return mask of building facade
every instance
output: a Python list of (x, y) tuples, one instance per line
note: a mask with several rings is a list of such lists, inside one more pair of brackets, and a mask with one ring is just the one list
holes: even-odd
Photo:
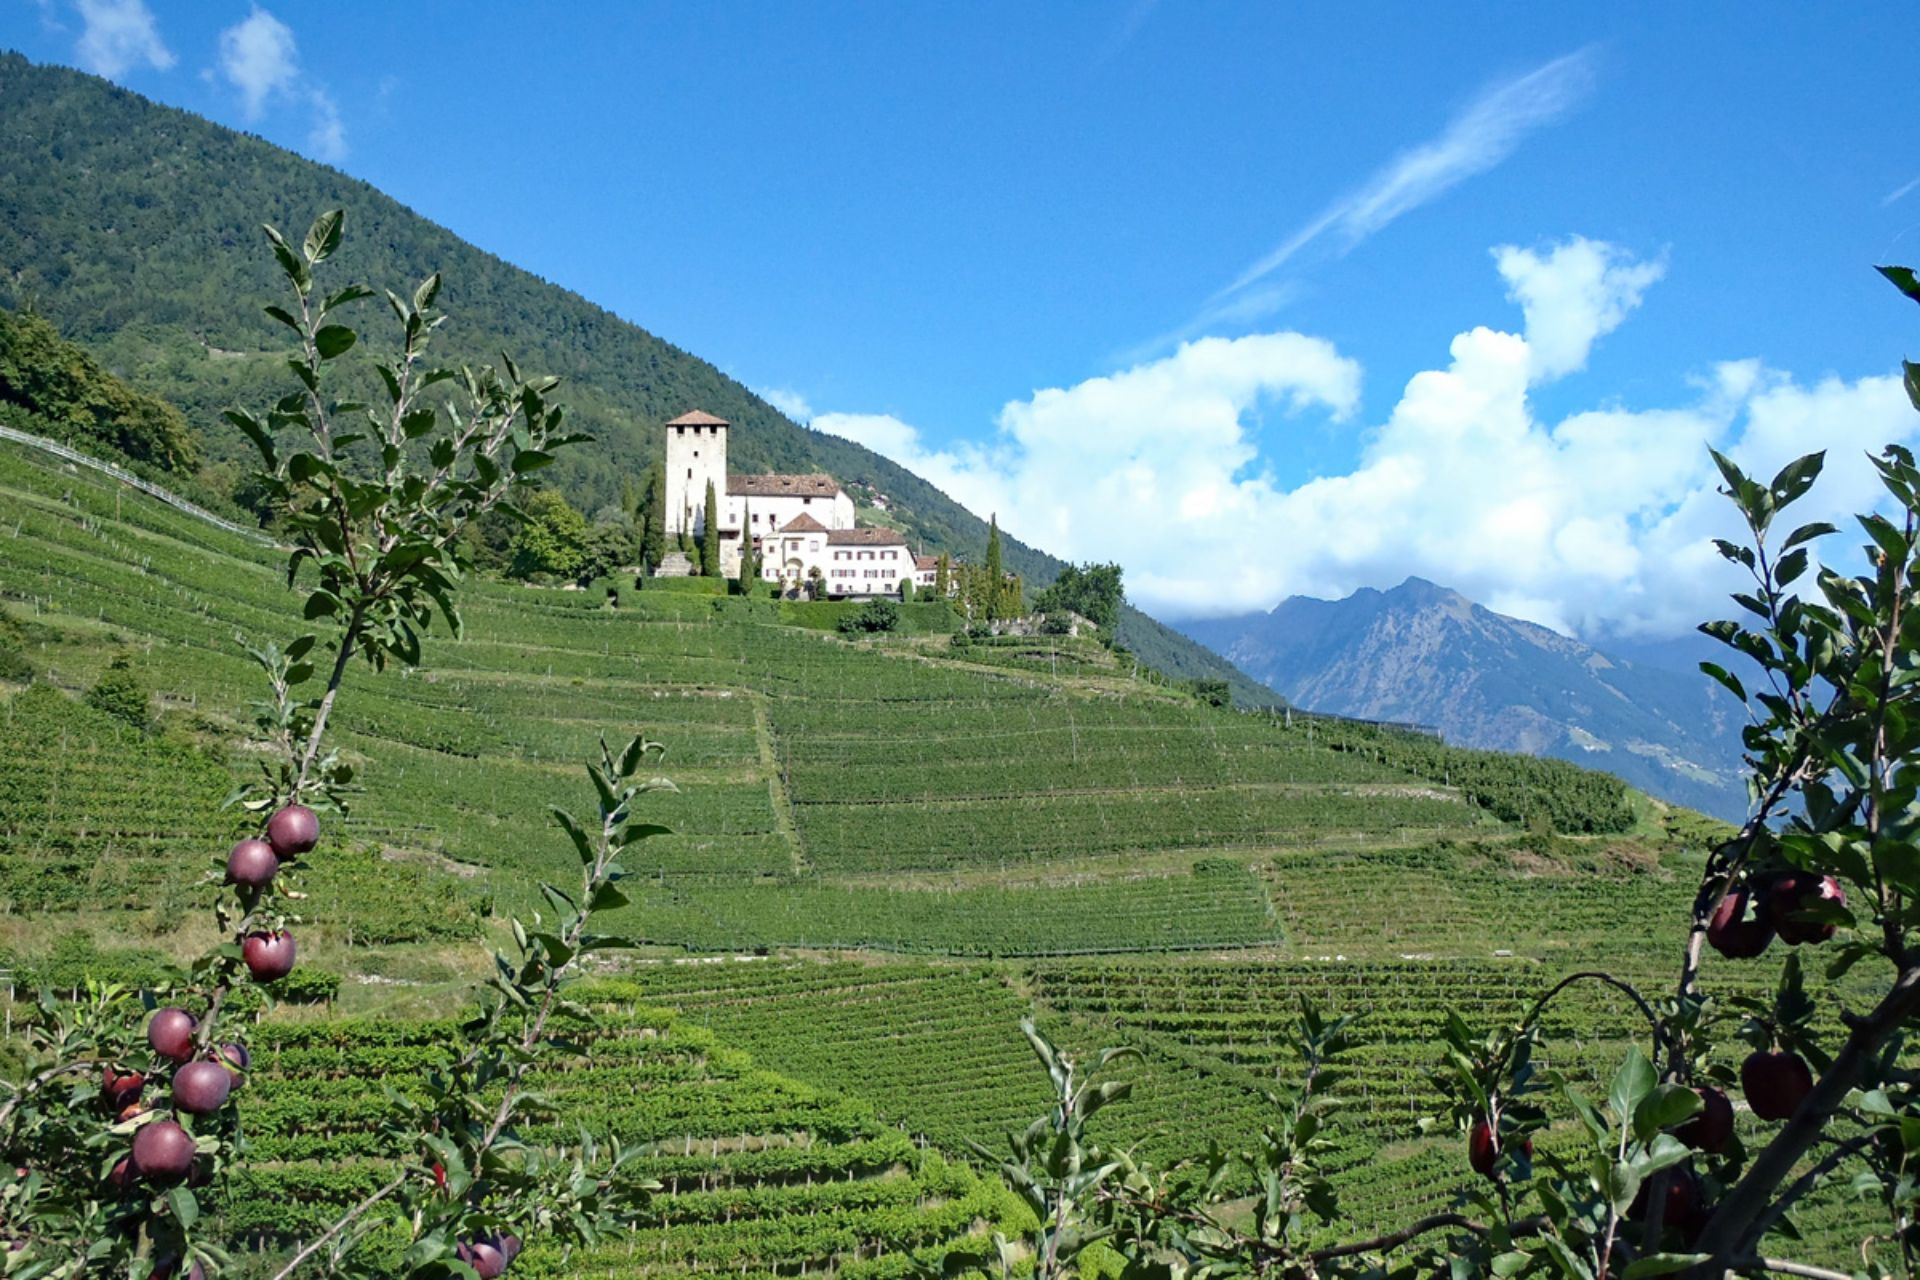
[(666, 534), (705, 538), (705, 497), (709, 483), (715, 489), (721, 574), (737, 577), (743, 548), (750, 542), (758, 554), (761, 579), (798, 592), (817, 573), (828, 595), (862, 597), (899, 594), (900, 582), (921, 577), (903, 535), (893, 529), (857, 527), (855, 503), (834, 478), (821, 473), (730, 475), (727, 470), (727, 437), (729, 422), (698, 410), (666, 422)]

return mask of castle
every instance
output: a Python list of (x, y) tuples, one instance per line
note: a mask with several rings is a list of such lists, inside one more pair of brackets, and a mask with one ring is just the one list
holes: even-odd
[[(727, 470), (728, 421), (696, 409), (666, 423), (665, 530), (668, 536), (718, 537), (722, 577), (737, 578), (748, 538), (757, 553), (760, 579), (798, 593), (817, 572), (827, 595), (845, 597), (897, 596), (903, 579), (924, 587), (934, 584), (934, 561), (911, 554), (904, 536), (894, 529), (857, 526), (854, 502), (834, 478), (823, 473), (734, 475)], [(705, 526), (706, 495), (711, 484), (716, 500), (718, 529), (710, 532)]]

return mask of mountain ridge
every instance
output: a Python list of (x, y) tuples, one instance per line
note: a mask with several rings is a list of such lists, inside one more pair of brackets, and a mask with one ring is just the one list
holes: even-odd
[[(734, 422), (733, 446), (743, 471), (824, 471), (888, 497), (890, 512), (924, 548), (978, 558), (985, 552), (988, 524), (919, 476), (858, 444), (799, 426), (719, 368), (586, 298), (468, 243), (362, 180), (82, 72), (35, 64), (17, 52), (0, 53), (0, 231), (0, 306), (32, 305), (134, 386), (178, 404), (199, 429), (214, 464), (239, 468), (246, 443), (216, 425), (225, 406), (269, 403), (285, 390), (280, 335), (259, 309), (281, 289), (259, 230), (262, 221), (300, 230), (323, 208), (347, 209), (342, 275), (389, 287), (408, 286), (436, 270), (444, 272), (443, 303), (453, 319), (438, 341), (443, 359), (480, 363), (510, 352), (523, 368), (561, 376), (571, 418), (597, 440), (553, 467), (554, 482), (585, 512), (618, 500), (620, 479), (636, 475), (661, 454), (663, 421), (698, 406)], [(1176, 676), (1226, 679), (1242, 703), (1272, 701), (1270, 691), (1173, 630), (1129, 606), (1119, 636), (1145, 662)], [(1005, 562), (1035, 589), (1051, 581), (1066, 563), (1003, 534)], [(375, 344), (384, 336), (375, 322), (362, 337)]]
[(1496, 613), (1460, 593), (1422, 578), (1411, 577), (1393, 589), (1362, 588), (1340, 601), (1291, 596), (1267, 612), (1180, 623), (1181, 629), (1303, 709), (1373, 719), (1401, 720), (1433, 725), (1455, 744), (1552, 756), (1614, 773), (1652, 794), (1723, 816), (1739, 816), (1744, 810), (1735, 709), (1705, 677), (1609, 654), (1538, 624)]

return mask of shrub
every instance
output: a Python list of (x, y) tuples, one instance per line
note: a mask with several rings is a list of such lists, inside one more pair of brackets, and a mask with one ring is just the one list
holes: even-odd
[(87, 692), (84, 699), (87, 704), (138, 729), (145, 730), (149, 725), (150, 692), (145, 683), (132, 668), (130, 656), (122, 654), (112, 660), (108, 669)]
[(856, 611), (840, 618), (836, 627), (840, 633), (849, 635), (893, 632), (898, 629), (900, 622), (900, 609), (892, 600), (876, 599), (868, 602)]

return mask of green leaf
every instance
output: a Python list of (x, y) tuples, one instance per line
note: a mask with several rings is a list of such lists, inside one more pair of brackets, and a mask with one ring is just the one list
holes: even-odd
[(634, 823), (627, 826), (622, 833), (620, 842), (623, 847), (653, 837), (673, 834), (672, 828), (657, 824)]
[(1525, 1252), (1516, 1251), (1497, 1254), (1491, 1261), (1490, 1266), (1494, 1276), (1505, 1277), (1517, 1274), (1526, 1268), (1532, 1261), (1532, 1255)]
[(330, 592), (324, 589), (319, 589), (310, 594), (304, 606), (303, 615), (307, 620), (316, 620), (320, 618), (334, 616), (340, 607), (340, 600)]
[(527, 474), (552, 464), (555, 460), (552, 455), (532, 449), (523, 449), (516, 452), (512, 458), (511, 467), (512, 472), (516, 477)]
[(1642, 1141), (1647, 1141), (1660, 1131), (1672, 1128), (1688, 1120), (1703, 1108), (1702, 1100), (1693, 1089), (1677, 1084), (1660, 1084), (1639, 1104), (1634, 1113), (1634, 1128), (1636, 1136)]
[(336, 324), (321, 327), (315, 334), (315, 346), (322, 360), (332, 359), (344, 353), (353, 346), (357, 338), (355, 331), (345, 326)]
[(612, 883), (602, 883), (595, 890), (588, 904), (588, 911), (597, 911), (622, 907), (629, 905), (630, 900), (625, 893)]
[(323, 313), (333, 310), (348, 303), (375, 296), (373, 290), (361, 284), (351, 284), (325, 297), (322, 308)]
[(265, 225), (263, 229), (269, 240), (276, 258), (284, 273), (303, 296), (311, 288), (311, 275), (308, 264), (291, 247), (278, 230), (270, 225)]
[(436, 272), (424, 280), (415, 290), (413, 296), (413, 307), (416, 311), (424, 312), (433, 306), (441, 289), (442, 279), (440, 273)]
[(1721, 684), (1743, 702), (1747, 701), (1748, 696), (1741, 681), (1733, 674), (1718, 664), (1702, 660), (1699, 664), (1700, 670)]
[(1826, 522), (1812, 522), (1795, 529), (1782, 545), (1782, 551), (1789, 550), (1803, 543), (1824, 536), (1838, 532), (1836, 526)]
[(339, 208), (321, 213), (311, 225), (303, 246), (303, 252), (308, 262), (316, 264), (326, 259), (340, 244), (343, 232), (344, 211)]
[(174, 1216), (183, 1230), (190, 1230), (197, 1221), (199, 1210), (196, 1198), (190, 1190), (184, 1186), (175, 1188), (169, 1192), (166, 1198)]
[(1605, 1181), (1604, 1192), (1614, 1212), (1623, 1216), (1631, 1206), (1639, 1192), (1642, 1180), (1641, 1172), (1628, 1162), (1614, 1162), (1610, 1167)]
[(1634, 1165), (1644, 1177), (1682, 1163), (1692, 1158), (1695, 1152), (1670, 1134), (1660, 1133), (1652, 1142), (1645, 1151), (1633, 1161)]
[(276, 452), (271, 432), (251, 414), (239, 409), (228, 409), (222, 414), (228, 421), (241, 429), (253, 443), (261, 456), (263, 465), (268, 472), (276, 472), (278, 468)]
[(1640, 1103), (1653, 1089), (1656, 1077), (1652, 1066), (1637, 1044), (1629, 1046), (1626, 1058), (1616, 1073), (1609, 1091), (1609, 1104), (1617, 1120), (1624, 1124), (1632, 1120)]
[(1920, 303), (1920, 280), (1911, 269), (1903, 266), (1878, 266), (1874, 268), (1910, 299)]

